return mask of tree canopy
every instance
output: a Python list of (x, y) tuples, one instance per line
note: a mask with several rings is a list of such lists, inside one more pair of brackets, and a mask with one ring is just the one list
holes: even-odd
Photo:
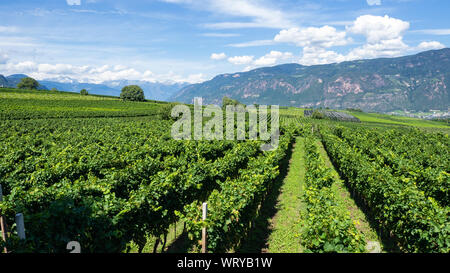
[(86, 89), (82, 89), (80, 92), (81, 95), (88, 95), (88, 91)]
[(240, 102), (234, 99), (229, 98), (225, 96), (222, 100), (222, 105), (224, 109), (227, 105), (237, 106), (238, 105), (243, 105)]
[(29, 77), (24, 77), (26, 78), (22, 78), (20, 82), (17, 86), (20, 89), (26, 89), (35, 90), (39, 87), (39, 83), (34, 79)]
[(143, 92), (142, 88), (136, 85), (131, 85), (123, 87), (120, 96), (120, 98), (126, 101), (145, 101), (144, 90)]

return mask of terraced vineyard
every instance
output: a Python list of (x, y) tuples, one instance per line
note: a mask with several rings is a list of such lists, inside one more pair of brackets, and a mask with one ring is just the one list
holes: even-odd
[(84, 118), (105, 117), (126, 117), (147, 116), (154, 115), (161, 104), (148, 102), (144, 103), (129, 102), (125, 102), (113, 97), (95, 96), (84, 96), (68, 92), (48, 91), (37, 93), (33, 91), (0, 88), (0, 120), (38, 119), (57, 118), (73, 118), (80, 117)]
[[(54, 98), (52, 93), (15, 92), (9, 90), (3, 91), (4, 103), (12, 106), (2, 114), (1, 132), (2, 144), (0, 155), (0, 183), (3, 187), (4, 201), (1, 205), (2, 211), (11, 224), (16, 212), (24, 213), (27, 236), (26, 241), (18, 241), (13, 233), (6, 247), (14, 251), (64, 252), (68, 239), (80, 242), (85, 252), (121, 252), (126, 250), (130, 242), (135, 242), (141, 250), (149, 237), (163, 238), (168, 232), (169, 226), (183, 216), (184, 206), (207, 200), (219, 199), (230, 201), (231, 197), (227, 190), (232, 181), (250, 192), (247, 198), (241, 197), (235, 202), (257, 202), (266, 190), (262, 187), (277, 176), (278, 161), (282, 159), (291, 140), (291, 134), (283, 135), (281, 139), (284, 148), (272, 153), (262, 153), (259, 149), (260, 141), (175, 141), (170, 136), (171, 121), (162, 120), (157, 111), (161, 104), (149, 103), (126, 103), (116, 100), (94, 98), (90, 100), (74, 94), (58, 94)], [(255, 181), (256, 189), (246, 184), (247, 169), (262, 180)], [(77, 111), (76, 106), (92, 104), (97, 108), (85, 112), (86, 106)], [(38, 105), (49, 106), (42, 112), (35, 112)], [(117, 118), (114, 109), (124, 107), (118, 111), (122, 117)], [(69, 111), (50, 106), (60, 104)], [(103, 111), (104, 106), (113, 112)], [(227, 220), (225, 213), (222, 223)], [(44, 117), (57, 119), (40, 119)], [(147, 117), (140, 117), (144, 113)]]
[[(428, 136), (414, 132), (386, 132), (382, 133), (362, 130), (358, 132), (340, 127), (332, 129), (322, 127), (321, 133), (323, 141), (327, 150), (338, 170), (346, 179), (348, 187), (353, 191), (356, 198), (362, 202), (372, 216), (381, 233), (388, 235), (396, 242), (402, 251), (411, 252), (450, 252), (449, 236), (450, 232), (448, 197), (449, 174), (447, 161), (448, 151), (448, 135), (435, 135)], [(408, 159), (408, 150), (414, 150), (411, 154), (422, 153), (420, 157), (416, 155), (413, 160)], [(436, 163), (431, 162), (434, 157), (441, 158)], [(390, 145), (395, 146), (388, 150), (382, 150)], [(424, 162), (420, 158), (428, 158)], [(434, 149), (441, 149), (440, 153)]]
[[(178, 141), (171, 138), (172, 120), (166, 119), (161, 111), (167, 105), (155, 102), (123, 102), (115, 98), (79, 95), (70, 93), (0, 89), (0, 182), (4, 194), (0, 207), (9, 227), (8, 238), (0, 247), (6, 246), (9, 252), (65, 252), (68, 241), (79, 241), (83, 252), (138, 252), (150, 249), (157, 251), (171, 249), (181, 252), (198, 252), (203, 227), (208, 233), (207, 252), (260, 252), (266, 249), (283, 249), (294, 237), (303, 252), (368, 252), (367, 244), (372, 241), (382, 242), (383, 251), (422, 252), (449, 252), (449, 144), (448, 131), (442, 129), (430, 131), (389, 125), (377, 127), (372, 124), (316, 120), (304, 117), (301, 109), (280, 109), (280, 141), (277, 150), (266, 152), (260, 150), (261, 140)], [(24, 214), (27, 239), (20, 241), (14, 221), (16, 213)], [(291, 211), (285, 206), (279, 207), (272, 201), (290, 194), (299, 197), (289, 199), (299, 211)], [(286, 228), (281, 221), (266, 222), (261, 219), (285, 219), (296, 218), (288, 223), (300, 223), (299, 227)], [(172, 242), (167, 241), (168, 234), (181, 223), (183, 227)], [(208, 219), (202, 220), (202, 202), (208, 203)], [(285, 184), (288, 176), (290, 185), (280, 194), (277, 190)], [(280, 236), (286, 229), (295, 232), (295, 236)], [(297, 163), (296, 170), (289, 170), (289, 161)], [(177, 248), (175, 241), (183, 243), (184, 248)], [(295, 139), (299, 140), (295, 145), (296, 152), (291, 152)], [(266, 213), (275, 207), (276, 215)], [(387, 240), (394, 248), (384, 247)]]

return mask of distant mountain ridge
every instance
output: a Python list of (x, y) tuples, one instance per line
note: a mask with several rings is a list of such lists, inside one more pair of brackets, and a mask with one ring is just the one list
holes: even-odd
[[(146, 99), (159, 100), (164, 101), (184, 87), (188, 85), (188, 83), (163, 83), (143, 81), (118, 80), (116, 81), (107, 81), (101, 84), (81, 83), (73, 79), (65, 77), (58, 78), (38, 81), (40, 85), (39, 89), (44, 90), (50, 90), (54, 88), (61, 91), (78, 92), (83, 89), (86, 89), (91, 94), (115, 96), (120, 96), (121, 90), (124, 86), (133, 84), (138, 85), (143, 89)], [(6, 77), (0, 74), (0, 87), (9, 87), (16, 88), (21, 79), (29, 76), (22, 74), (15, 74)]]
[(123, 86), (132, 85), (137, 85), (141, 87), (144, 91), (145, 97), (148, 99), (158, 100), (165, 101), (169, 99), (173, 95), (179, 91), (184, 87), (189, 85), (189, 83), (168, 83), (154, 82), (131, 80), (117, 80), (113, 81), (106, 81), (102, 83), (109, 87), (114, 89), (121, 90)]
[(353, 61), (333, 64), (310, 66), (304, 66), (297, 64), (287, 64), (271, 67), (260, 68), (246, 72), (219, 75), (211, 80), (198, 84), (189, 85), (170, 98), (170, 100), (188, 103), (192, 103), (194, 97), (202, 97), (205, 103), (219, 104), (224, 96), (236, 99), (246, 104), (276, 104), (286, 106), (309, 107), (329, 107), (334, 109), (353, 108), (359, 108), (368, 111), (385, 112), (399, 110), (426, 111), (431, 110), (449, 110), (450, 64), (450, 49), (446, 49), (423, 52), (416, 55), (396, 58), (385, 58)]

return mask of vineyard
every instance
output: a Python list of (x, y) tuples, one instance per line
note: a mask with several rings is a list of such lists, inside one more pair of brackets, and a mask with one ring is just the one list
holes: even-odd
[[(207, 232), (207, 252), (219, 253), (236, 251), (246, 245), (261, 223), (256, 220), (264, 216), (264, 208), (276, 192), (277, 181), (282, 181), (284, 162), (298, 160), (304, 162), (296, 188), (304, 193), (297, 200), (303, 208), (297, 221), (301, 222), (297, 237), (304, 252), (367, 252), (367, 243), (374, 240), (391, 242), (399, 252), (450, 252), (449, 195), (450, 175), (448, 130), (426, 131), (416, 128), (389, 126), (376, 127), (330, 120), (313, 120), (303, 116), (303, 111), (292, 109), (280, 109), (280, 138), (278, 148), (273, 151), (260, 151), (262, 141), (252, 140), (176, 141), (171, 136), (172, 121), (161, 114), (166, 104), (154, 102), (124, 102), (114, 98), (55, 92), (21, 91), (3, 88), (0, 92), (0, 184), (4, 193), (0, 208), (8, 227), (6, 242), (0, 241), (1, 248), (6, 247), (11, 252), (65, 253), (68, 241), (79, 241), (83, 252), (92, 253), (142, 252), (145, 248), (163, 252), (171, 242), (167, 238), (172, 228), (182, 223), (182, 229), (175, 239), (184, 241), (187, 252), (200, 252), (203, 229)], [(375, 229), (372, 236), (358, 225), (354, 210), (358, 210)], [(17, 213), (23, 213), (26, 239), (20, 239), (14, 219)], [(347, 191), (357, 203), (351, 213), (341, 194)], [(293, 158), (291, 150), (298, 136), (303, 140), (294, 147), (302, 151), (302, 156)], [(202, 203), (208, 203), (208, 218), (202, 219)], [(344, 181), (345, 187), (340, 188), (336, 174)], [(334, 164), (328, 167), (324, 160), (329, 160)]]

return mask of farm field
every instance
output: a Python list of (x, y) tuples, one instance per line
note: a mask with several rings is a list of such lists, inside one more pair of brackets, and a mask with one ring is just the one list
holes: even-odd
[(40, 92), (14, 89), (0, 88), (0, 120), (32, 119), (61, 118), (72, 118), (117, 117), (126, 117), (147, 116), (154, 115), (156, 110), (162, 103), (157, 103), (147, 102), (143, 103), (122, 101), (117, 98), (91, 95), (87, 96), (69, 92), (51, 91)]
[[(83, 252), (200, 252), (203, 227), (208, 233), (207, 252), (217, 253), (234, 252), (356, 252), (373, 252), (369, 245), (376, 242), (382, 252), (450, 252), (449, 196), (450, 176), (448, 127), (443, 123), (365, 113), (351, 113), (362, 120), (361, 124), (305, 118), (302, 109), (280, 108), (280, 141), (277, 150), (264, 152), (259, 149), (263, 141), (250, 140), (178, 141), (171, 138), (172, 121), (162, 114), (167, 103), (149, 102), (124, 102), (116, 98), (47, 91), (19, 91), (12, 89), (0, 89), (0, 183), (4, 195), (0, 207), (9, 228), (7, 241), (0, 244), (11, 252), (31, 252), (52, 253), (67, 252), (66, 246), (69, 241), (79, 241)], [(17, 213), (24, 214), (26, 240), (19, 239), (14, 221)], [(202, 202), (208, 203), (208, 218), (202, 221)]]
[(375, 124), (386, 125), (386, 124), (391, 125), (395, 125), (412, 126), (426, 128), (449, 128), (449, 125), (443, 122), (434, 121), (415, 118), (396, 116), (374, 113), (352, 112), (350, 113), (358, 118), (363, 122)]

